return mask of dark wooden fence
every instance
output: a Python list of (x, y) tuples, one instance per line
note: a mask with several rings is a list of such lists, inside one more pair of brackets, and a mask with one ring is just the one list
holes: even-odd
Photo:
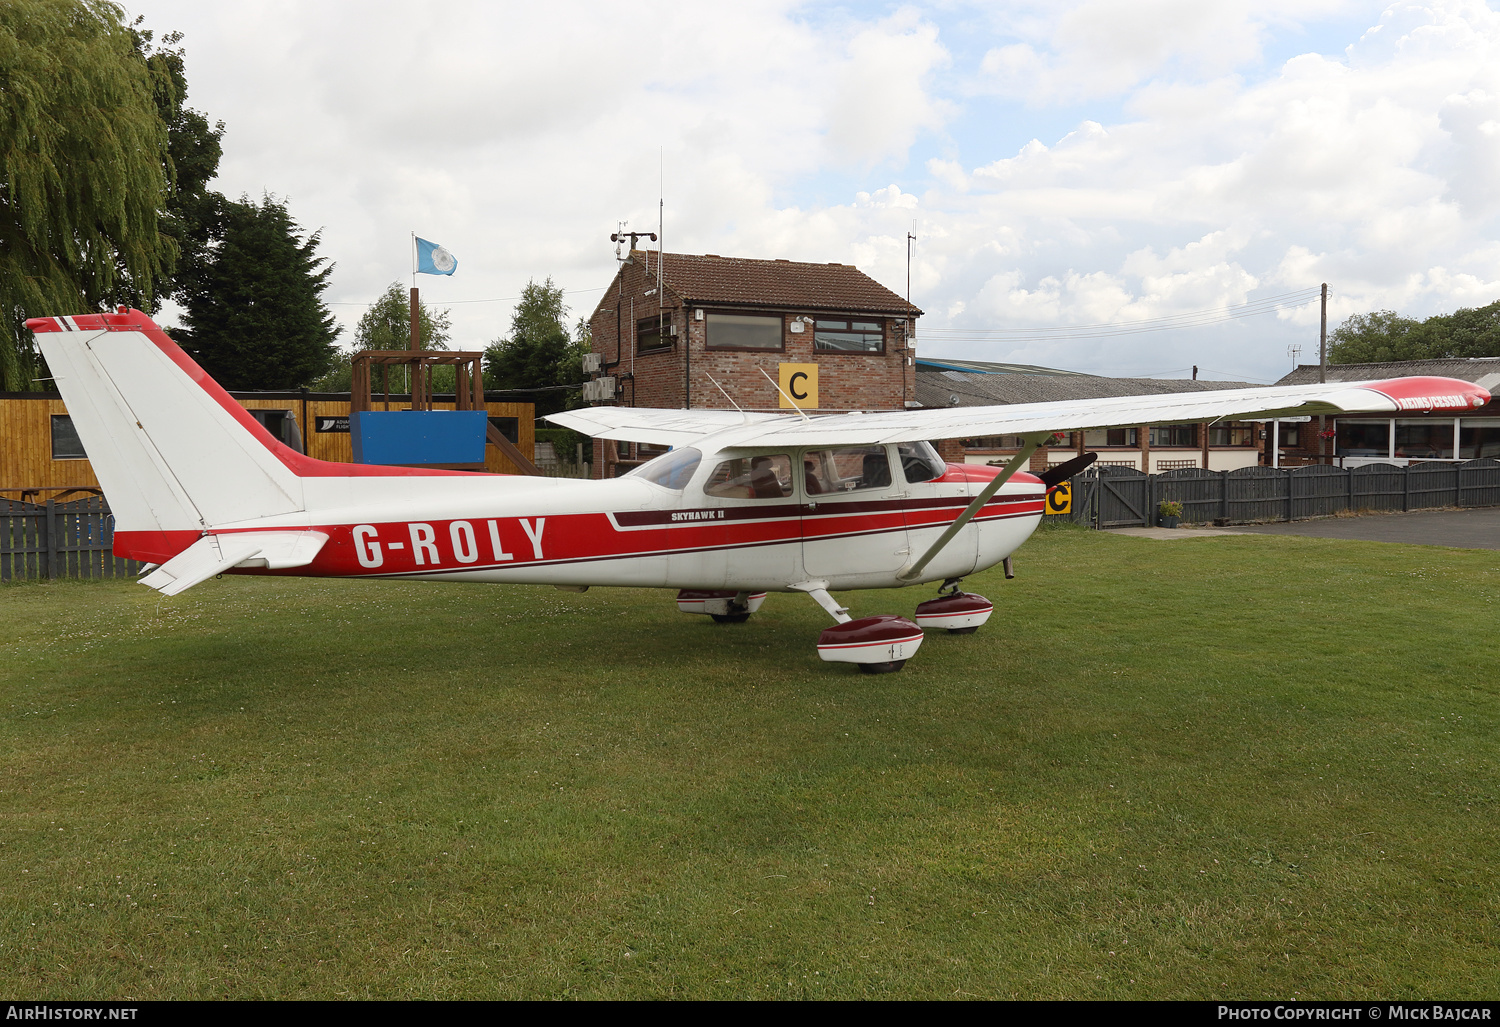
[(70, 501), (30, 503), (0, 498), (0, 581), (32, 579), (135, 577), (145, 565), (140, 562), (118, 558), (112, 554), (113, 518), (101, 496), (90, 496)]
[(1184, 523), (1234, 523), (1299, 520), (1350, 511), (1405, 511), (1449, 507), (1500, 506), (1500, 461), (1481, 459), (1458, 463), (1428, 462), (1405, 465), (1373, 464), (1348, 469), (1321, 465), (1282, 469), (1250, 467), (1229, 471), (1179, 469), (1151, 476), (1129, 467), (1097, 466), (1073, 478), (1072, 513), (1052, 516), (1099, 528), (1154, 525), (1160, 501), (1181, 502)]

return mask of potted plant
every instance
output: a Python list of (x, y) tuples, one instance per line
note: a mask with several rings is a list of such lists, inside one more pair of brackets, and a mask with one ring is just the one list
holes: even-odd
[(1179, 526), (1182, 513), (1182, 505), (1180, 501), (1164, 500), (1158, 504), (1158, 525), (1165, 528), (1175, 528)]

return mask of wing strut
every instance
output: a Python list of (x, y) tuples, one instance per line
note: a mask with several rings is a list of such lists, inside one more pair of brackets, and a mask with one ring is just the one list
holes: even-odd
[(1022, 435), (1023, 445), (1021, 449), (959, 515), (929, 549), (912, 565), (898, 574), (899, 580), (910, 581), (916, 579), (927, 565), (989, 501), (1010, 477), (1026, 463), (1043, 442), (1052, 437), (1052, 432)]

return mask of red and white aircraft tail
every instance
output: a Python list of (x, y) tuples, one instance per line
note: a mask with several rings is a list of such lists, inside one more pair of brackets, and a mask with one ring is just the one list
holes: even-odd
[(401, 480), (416, 475), (457, 473), (330, 463), (304, 457), (275, 438), (140, 311), (33, 319), (26, 323), (35, 333), (116, 520), (116, 553), (163, 564), (194, 550), (193, 557), (144, 580), (172, 595), (226, 568), (259, 558), (258, 566), (280, 568), (307, 566), (327, 536), (301, 527), (235, 533), (232, 546), (210, 531), (272, 519), (304, 519), (309, 512), (308, 479), (324, 477), (384, 477)]

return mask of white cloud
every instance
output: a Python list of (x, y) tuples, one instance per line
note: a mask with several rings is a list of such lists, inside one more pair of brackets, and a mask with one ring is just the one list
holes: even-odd
[[(1485, 301), (1500, 276), (1500, 250), (1492, 242), (1500, 213), (1500, 17), (1480, 3), (1397, 4), (1327, 47), (1262, 66), (1272, 42), (1285, 54), (1305, 18), (1344, 16), (1343, 0), (1193, 3), (1006, 4), (998, 8), (819, 9), (771, 0), (729, 6), (670, 3), (528, 5), (460, 0), (419, 12), (393, 1), (217, 5), (141, 0), (151, 28), (185, 29), (191, 104), (228, 123), (220, 185), (227, 193), (276, 191), (309, 229), (325, 226), (323, 252), (339, 263), (329, 297), (345, 320), (409, 268), (409, 232), (444, 242), (462, 261), (458, 277), (419, 281), (435, 302), (513, 295), (534, 275), (580, 290), (604, 285), (615, 270), (608, 235), (620, 220), (654, 231), (663, 163), (670, 250), (853, 262), (898, 292), (907, 283), (906, 233), (918, 222), (910, 280), (930, 326), (1010, 327), (1152, 317), (1332, 282), (1337, 316), (1386, 305), (1417, 314)], [(1026, 350), (1034, 362), (1102, 368), (1188, 366), (1199, 348), (1234, 346), (1246, 372), (1279, 373), (1286, 336), (1317, 317), (1305, 306), (1222, 333)], [(480, 344), (504, 331), (510, 311), (505, 303), (454, 305), (460, 344)], [(1057, 103), (1076, 104), (1064, 130), (1048, 120)], [(1025, 359), (992, 346), (966, 355)], [(598, 294), (577, 294), (573, 306), (586, 314)]]
[(980, 65), (982, 87), (1038, 104), (1077, 101), (1120, 94), (1166, 71), (1178, 71), (1198, 80), (1241, 67), (1261, 58), (1263, 39), (1271, 27), (1339, 11), (1350, 5), (1339, 0), (1217, 0), (1211, 4), (1195, 0), (1089, 0), (1055, 8), (1051, 19), (1031, 22), (1025, 29), (1033, 38), (990, 48)]
[(866, 163), (903, 158), (921, 131), (939, 129), (950, 114), (950, 104), (933, 98), (925, 87), (931, 73), (949, 62), (948, 52), (938, 41), (938, 31), (935, 25), (922, 21), (915, 8), (905, 8), (856, 34), (847, 47), (848, 56), (839, 70), (836, 90), (828, 111), (828, 137), (837, 154)]

